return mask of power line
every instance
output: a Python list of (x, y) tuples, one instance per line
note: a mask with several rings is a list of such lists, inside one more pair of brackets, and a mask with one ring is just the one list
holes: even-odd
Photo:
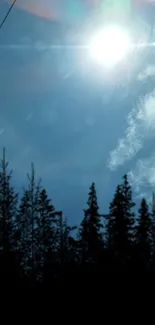
[(16, 2), (16, 0), (14, 0), (6, 14), (4, 18), (0, 24), (0, 29), (1, 29), (9, 15), (14, 6)]

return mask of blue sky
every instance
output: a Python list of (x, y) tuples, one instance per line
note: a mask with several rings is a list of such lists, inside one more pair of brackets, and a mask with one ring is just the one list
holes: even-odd
[[(96, 182), (97, 190), (101, 212), (106, 212), (116, 186), (120, 181), (123, 174), (128, 172), (133, 186), (135, 197), (139, 197), (144, 193), (149, 199), (155, 184), (155, 148), (154, 144), (155, 120), (155, 91), (154, 87), (155, 75), (155, 51), (153, 47), (134, 54), (130, 60), (126, 70), (121, 69), (114, 73), (106, 72), (94, 62), (90, 62), (82, 50), (60, 49), (53, 50), (45, 48), (55, 44), (61, 44), (76, 43), (81, 34), (73, 26), (69, 28), (65, 24), (40, 18), (18, 8), (14, 8), (6, 23), (0, 31), (0, 147), (6, 146), (7, 156), (14, 173), (13, 181), (17, 188), (21, 188), (26, 182), (26, 174), (30, 169), (30, 164), (32, 160), (36, 167), (36, 176), (41, 177), (43, 185), (47, 187), (50, 196), (57, 209), (63, 209), (64, 213), (72, 224), (79, 222), (82, 215), (82, 210), (86, 205), (88, 189), (92, 181)], [(140, 35), (149, 40), (150, 31), (149, 18), (153, 23), (152, 10), (148, 8), (143, 19), (141, 14), (136, 16), (134, 23)], [(8, 5), (0, 2), (0, 20), (2, 20)], [(155, 37), (155, 33), (152, 33), (151, 42)]]

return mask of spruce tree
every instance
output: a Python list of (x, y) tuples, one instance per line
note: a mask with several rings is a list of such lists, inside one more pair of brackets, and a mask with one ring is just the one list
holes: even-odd
[(124, 267), (126, 263), (130, 261), (132, 253), (133, 238), (134, 228), (134, 214), (131, 209), (136, 205), (132, 200), (132, 191), (128, 181), (127, 174), (123, 178), (123, 184), (117, 186), (115, 194), (113, 200), (110, 205), (109, 209), (109, 213), (107, 225), (107, 238), (108, 248), (111, 258), (114, 259), (119, 266)]
[(134, 236), (134, 230), (135, 218), (135, 214), (132, 210), (135, 206), (135, 204), (132, 199), (132, 189), (130, 185), (128, 180), (128, 176), (125, 174), (123, 177), (122, 191), (123, 197), (123, 205), (124, 215), (126, 222), (128, 233), (128, 240), (130, 244), (132, 244)]
[(146, 268), (147, 269), (149, 265), (151, 254), (151, 232), (152, 226), (151, 219), (151, 215), (146, 201), (144, 197), (141, 202), (141, 205), (139, 211), (139, 215), (137, 220), (136, 233), (136, 242), (138, 250), (138, 256), (140, 259), (141, 264), (142, 262), (142, 267)]
[(92, 183), (88, 196), (88, 200), (87, 202), (88, 208), (84, 210), (84, 217), (81, 223), (81, 225), (79, 231), (79, 239), (81, 248), (82, 258), (83, 262), (88, 261), (95, 261), (100, 252), (101, 247), (103, 247), (103, 243), (102, 239), (101, 228), (103, 227), (101, 221), (101, 217), (99, 213), (99, 207), (98, 207), (96, 191), (95, 187), (95, 183)]
[(29, 268), (30, 255), (29, 251), (30, 245), (28, 238), (29, 239), (30, 228), (29, 211), (29, 205), (30, 207), (29, 200), (29, 194), (27, 190), (24, 190), (23, 196), (21, 198), (18, 210), (16, 221), (16, 240), (17, 238), (16, 247), (16, 254), (20, 267), (20, 276), (22, 280), (25, 274), (28, 274), (30, 267)]
[(155, 269), (155, 196), (153, 192), (152, 212), (151, 213), (151, 264), (154, 271)]
[(3, 149), (3, 156), (0, 162), (0, 251), (1, 267), (4, 272), (13, 270), (16, 264), (15, 259), (15, 240), (16, 242), (15, 233), (15, 222), (17, 207), (18, 196), (11, 184), (12, 172), (8, 172), (8, 162), (6, 162), (5, 153), (5, 149)]
[(110, 203), (108, 220), (107, 225), (107, 233), (108, 249), (116, 255), (120, 253), (125, 246), (126, 242), (127, 238), (126, 240), (127, 229), (123, 211), (123, 199), (122, 190), (120, 185), (118, 185), (116, 189), (116, 191), (114, 195), (113, 201)]
[(67, 218), (64, 218), (62, 213), (61, 210), (58, 214), (57, 212), (57, 221), (58, 219), (57, 228), (57, 239), (58, 247), (57, 245), (58, 251), (58, 260), (61, 265), (64, 263), (66, 263), (72, 258), (71, 255), (71, 251), (73, 248), (73, 243), (74, 241), (71, 235), (72, 231), (73, 231), (78, 227), (74, 226), (69, 226), (68, 223)]
[(42, 279), (46, 268), (48, 267), (49, 259), (53, 259), (56, 248), (56, 215), (55, 208), (52, 204), (50, 199), (48, 197), (47, 193), (45, 189), (42, 189), (39, 195), (38, 206), (37, 228), (36, 234), (37, 240), (37, 252), (38, 268), (39, 274)]
[(24, 191), (20, 204), (18, 212), (17, 222), (18, 244), (22, 259), (21, 264), (23, 268), (24, 273), (30, 276), (33, 282), (36, 278), (36, 265), (37, 267), (36, 259), (37, 249), (38, 251), (37, 244), (37, 229), (38, 211), (39, 203), (40, 185), (40, 181), (36, 185), (34, 167), (32, 163), (31, 168), (31, 175), (28, 174), (28, 180), (29, 182), (27, 187)]

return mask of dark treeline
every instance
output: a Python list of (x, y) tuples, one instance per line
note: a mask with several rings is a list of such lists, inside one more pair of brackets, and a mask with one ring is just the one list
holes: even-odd
[(44, 286), (62, 287), (82, 283), (88, 283), (95, 284), (102, 279), (105, 272), (144, 271), (155, 271), (155, 224), (154, 209), (150, 210), (145, 198), (142, 199), (139, 209), (136, 214), (135, 204), (132, 198), (132, 189), (125, 174), (121, 184), (117, 186), (115, 193), (109, 207), (109, 213), (106, 215), (100, 213), (96, 195), (95, 182), (90, 186), (86, 208), (83, 212), (83, 217), (79, 227), (69, 226), (66, 219), (64, 219), (62, 211), (57, 211), (49, 197), (45, 188), (43, 188), (41, 182), (36, 182), (35, 177), (34, 168), (32, 163), (31, 173), (28, 177), (28, 183), (20, 198), (12, 186), (12, 174), (9, 170), (8, 164), (5, 157), (5, 148), (0, 164), (0, 282), (29, 287)]

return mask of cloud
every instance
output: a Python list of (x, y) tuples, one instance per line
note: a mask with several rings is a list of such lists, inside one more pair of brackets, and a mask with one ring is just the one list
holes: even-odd
[(144, 81), (146, 78), (153, 77), (155, 76), (155, 65), (149, 65), (145, 70), (138, 75), (138, 80), (140, 81)]
[(128, 114), (127, 121), (127, 127), (125, 132), (124, 137), (118, 140), (118, 143), (115, 149), (111, 151), (108, 162), (108, 166), (111, 170), (115, 170), (119, 166), (123, 165), (126, 162), (132, 159), (143, 147), (144, 139), (151, 137), (155, 137), (153, 132), (155, 128), (155, 89), (154, 91), (141, 98), (140, 99), (137, 107), (132, 109), (132, 111)]
[[(150, 157), (149, 155), (149, 158), (139, 159), (136, 164), (136, 167), (128, 173), (129, 179), (132, 186), (134, 186), (134, 191), (136, 192), (137, 196), (137, 198), (141, 198), (143, 196), (150, 200), (150, 198), (154, 189), (155, 185), (155, 150)], [(144, 194), (146, 195), (141, 195)]]

